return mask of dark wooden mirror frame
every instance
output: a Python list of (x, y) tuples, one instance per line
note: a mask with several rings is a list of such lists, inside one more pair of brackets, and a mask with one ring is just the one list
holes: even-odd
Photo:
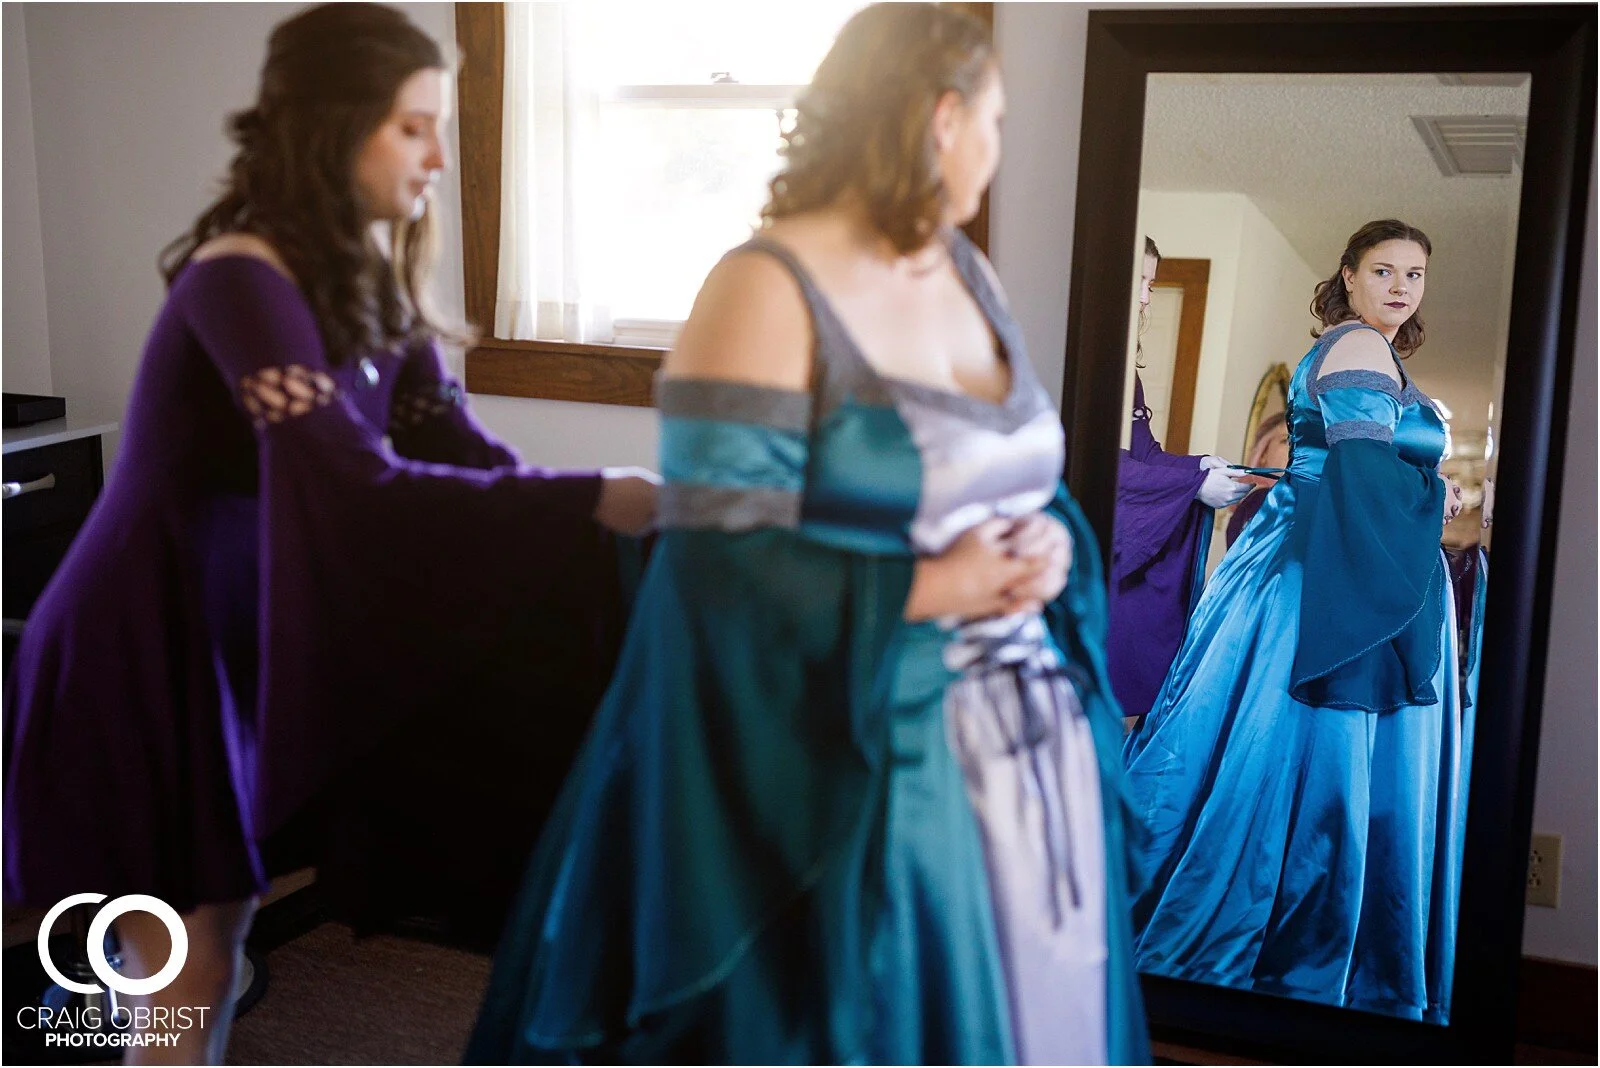
[(1068, 479), (1109, 555), (1122, 407), (1103, 402), (1123, 393), (1147, 74), (1176, 72), (1229, 73), (1528, 72), (1532, 75), (1510, 321), (1496, 512), (1493, 580), (1489, 586), (1479, 707), (1496, 711), (1477, 720), (1451, 1023), (1443, 1027), (1190, 982), (1145, 976), (1143, 984), (1155, 1038), (1289, 1063), (1512, 1063), (1516, 996), (1560, 489), (1595, 120), (1596, 8), (1591, 5), (1098, 11), (1089, 13), (1062, 415), (1068, 434)]

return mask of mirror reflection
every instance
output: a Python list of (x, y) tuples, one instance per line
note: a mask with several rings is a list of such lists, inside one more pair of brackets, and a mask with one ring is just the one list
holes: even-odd
[(1135, 958), (1140, 971), (1442, 1024), (1448, 1023), (1492, 513), (1497, 401), (1502, 383), (1528, 87), (1526, 75), (1181, 75), (1149, 77), (1137, 233), (1121, 463), (1112, 550), (1111, 675), (1129, 727), (1123, 753), (1134, 816), (1143, 822), (1146, 886), (1134, 902)]

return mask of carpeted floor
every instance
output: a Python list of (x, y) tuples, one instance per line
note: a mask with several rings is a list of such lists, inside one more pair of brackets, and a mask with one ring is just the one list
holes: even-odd
[[(264, 996), (234, 1026), (226, 1062), (235, 1065), (458, 1064), (489, 976), (490, 958), (417, 938), (376, 935), (357, 941), (347, 927), (326, 922), (270, 951), (266, 959), (270, 978)], [(40, 917), (7, 911), (6, 980), (12, 998), (45, 983), (31, 941)], [(1154, 1051), (1156, 1064), (1203, 1065), (1248, 1065), (1262, 1062), (1207, 1050), (1157, 1043)], [(1513, 1062), (1518, 1065), (1594, 1064), (1592, 1055), (1520, 1044)], [(55, 1063), (116, 1063), (89, 1060), (81, 1056), (61, 1055)], [(6, 1063), (16, 1062), (15, 1052), (8, 1043)]]
[(489, 976), (490, 958), (417, 940), (379, 935), (357, 940), (346, 927), (326, 923), (268, 954), (269, 985), (263, 998), (234, 1025), (228, 1052), (228, 1064), (458, 1064)]

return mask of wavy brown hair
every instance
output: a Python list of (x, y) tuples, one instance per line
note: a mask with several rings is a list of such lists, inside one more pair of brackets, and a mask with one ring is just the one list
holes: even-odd
[(947, 202), (939, 171), (931, 121), (938, 101), (949, 90), (969, 101), (995, 68), (995, 51), (989, 30), (977, 20), (947, 6), (929, 3), (878, 3), (861, 10), (846, 23), (795, 106), (795, 117), (782, 133), (784, 167), (770, 182), (768, 201), (760, 213), (763, 223), (828, 205), (847, 189), (860, 194), (871, 221), (902, 254), (922, 248), (937, 232)]
[(377, 246), (358, 200), (353, 170), (363, 144), (391, 113), (400, 85), (422, 69), (449, 69), (439, 44), (401, 12), (377, 3), (331, 3), (310, 9), (279, 24), (271, 35), (255, 104), (228, 117), (227, 132), (237, 149), (222, 183), (222, 192), (187, 232), (163, 249), (158, 263), (169, 286), (204, 241), (229, 232), (253, 233), (270, 243), (295, 277), (316, 318), (330, 362), (344, 363), (359, 353), (439, 335), (462, 339), (461, 328), (444, 326), (425, 296), (437, 251), (437, 224), (430, 200), (419, 217), (395, 224), (389, 257)]
[[(1138, 315), (1135, 342), (1135, 366), (1141, 369), (1146, 366), (1143, 362), (1142, 337), (1148, 326), (1147, 306), (1141, 304)], [(1154, 258), (1158, 265), (1162, 257), (1158, 247), (1152, 239), (1147, 234), (1144, 238), (1144, 249), (1140, 264), (1141, 271), (1140, 276), (1142, 287), (1142, 258)]]
[[(1394, 218), (1369, 222), (1352, 234), (1332, 276), (1318, 283), (1309, 308), (1322, 326), (1311, 330), (1312, 338), (1320, 337), (1326, 329), (1359, 317), (1349, 302), (1349, 293), (1345, 286), (1342, 272), (1346, 268), (1356, 272), (1364, 255), (1379, 244), (1391, 240), (1402, 240), (1416, 243), (1423, 248), (1425, 255), (1432, 256), (1431, 240), (1419, 229)], [(1414, 314), (1399, 329), (1392, 344), (1397, 354), (1404, 359), (1415, 352), (1425, 341), (1424, 326), (1418, 314)]]

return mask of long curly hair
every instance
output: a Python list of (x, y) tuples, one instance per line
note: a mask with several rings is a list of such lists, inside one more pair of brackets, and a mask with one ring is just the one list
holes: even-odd
[[(1317, 284), (1310, 306), (1311, 312), (1322, 326), (1311, 330), (1311, 337), (1318, 338), (1326, 329), (1360, 317), (1351, 306), (1343, 277), (1345, 267), (1356, 272), (1365, 253), (1385, 241), (1400, 240), (1414, 242), (1423, 248), (1425, 255), (1432, 256), (1431, 241), (1422, 230), (1396, 219), (1370, 221), (1352, 234), (1333, 274)], [(1424, 325), (1419, 315), (1414, 314), (1399, 329), (1392, 344), (1397, 354), (1404, 359), (1415, 352), (1425, 341)]]
[(377, 246), (359, 203), (353, 170), (362, 145), (390, 114), (400, 86), (423, 69), (449, 69), (439, 44), (397, 10), (377, 3), (331, 3), (309, 9), (277, 25), (270, 38), (255, 105), (230, 115), (225, 129), (237, 148), (217, 199), (200, 214), (191, 228), (161, 251), (159, 266), (169, 286), (202, 243), (226, 232), (247, 232), (269, 241), (291, 271), (315, 315), (330, 362), (345, 363), (361, 353), (440, 335), (462, 338), (461, 328), (444, 325), (427, 300), (428, 282), (437, 254), (437, 220), (430, 200), (418, 217), (395, 224), (389, 256)]
[(950, 90), (969, 101), (995, 68), (996, 58), (990, 32), (981, 22), (948, 6), (930, 3), (878, 3), (861, 10), (846, 23), (795, 106), (795, 116), (782, 132), (782, 170), (770, 181), (768, 201), (761, 211), (762, 223), (825, 206), (847, 189), (859, 193), (872, 222), (903, 255), (925, 246), (939, 228), (948, 197), (938, 170), (932, 122), (937, 101)]

